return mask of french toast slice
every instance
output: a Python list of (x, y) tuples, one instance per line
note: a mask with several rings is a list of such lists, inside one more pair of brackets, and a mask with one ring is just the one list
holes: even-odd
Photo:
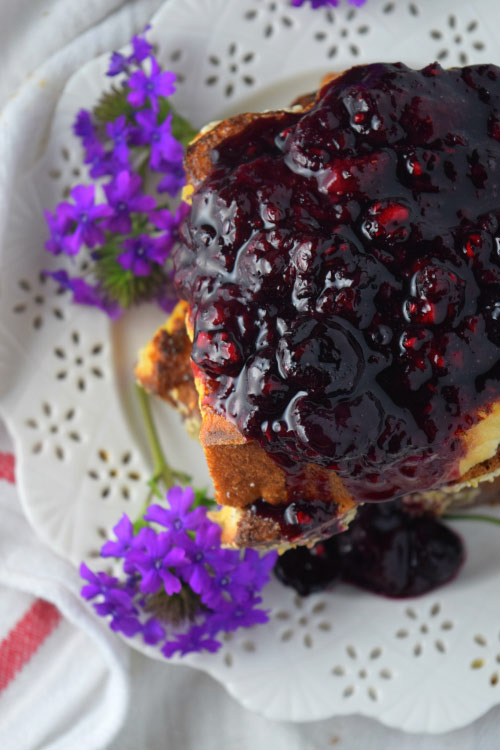
[[(207, 398), (207, 379), (201, 376), (198, 367), (193, 363), (193, 377), (189, 392), (186, 386), (183, 398), (193, 403), (193, 384), (197, 392), (201, 421), (200, 437), (214, 485), (216, 501), (224, 507), (218, 515), (223, 531), (223, 541), (229, 546), (269, 547), (312, 542), (343, 527), (355, 516), (356, 501), (343, 480), (336, 472), (312, 461), (304, 462), (294, 474), (294, 482), (290, 483), (289, 473), (271, 458), (256, 440), (246, 437), (233, 422), (213, 409)], [(500, 473), (500, 401), (490, 401), (476, 416), (475, 423), (459, 435), (460, 455), (458, 478), (426, 493), (412, 492), (412, 500), (442, 511), (451, 503), (478, 502), (475, 490), (480, 482), (494, 480)], [(188, 148), (185, 163), (188, 181), (184, 196), (186, 200), (205, 180), (217, 166), (214, 155), (225, 141), (266, 120), (275, 122), (281, 118), (285, 121), (289, 109), (276, 112), (250, 113), (242, 114), (204, 128)], [(168, 361), (158, 354), (158, 344), (151, 343), (143, 352), (136, 373), (138, 379), (149, 390), (166, 397), (157, 368), (168, 370)], [(182, 301), (174, 313), (177, 327), (184, 317), (188, 341), (193, 341), (193, 324), (189, 307)], [(306, 112), (313, 107), (317, 97), (307, 94), (295, 103), (293, 112)], [(177, 391), (175, 396), (167, 395), (167, 400), (179, 402)], [(183, 349), (183, 356), (190, 354), (187, 343)], [(173, 326), (167, 322), (165, 329), (168, 333)], [(314, 514), (307, 511), (314, 507)]]

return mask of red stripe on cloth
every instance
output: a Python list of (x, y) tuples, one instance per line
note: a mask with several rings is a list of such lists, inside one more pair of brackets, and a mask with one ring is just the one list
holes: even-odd
[(61, 614), (54, 605), (42, 599), (38, 599), (12, 629), (0, 643), (0, 692), (4, 690), (17, 674), (32, 657), (61, 620)]
[(0, 452), (0, 479), (4, 479), (11, 483), (15, 483), (14, 465), (15, 463), (13, 454)]

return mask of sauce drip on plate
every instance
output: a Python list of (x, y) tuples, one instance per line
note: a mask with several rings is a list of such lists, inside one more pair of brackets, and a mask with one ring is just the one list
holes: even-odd
[(449, 527), (433, 517), (411, 515), (403, 509), (400, 501), (385, 503), (367, 504), (358, 509), (357, 516), (346, 531), (318, 544), (313, 548), (298, 547), (282, 554), (275, 567), (275, 574), (284, 583), (292, 587), (302, 596), (323, 590), (340, 580), (389, 597), (402, 598), (421, 595), (451, 580), (456, 575), (464, 560), (464, 552), (461, 540)]

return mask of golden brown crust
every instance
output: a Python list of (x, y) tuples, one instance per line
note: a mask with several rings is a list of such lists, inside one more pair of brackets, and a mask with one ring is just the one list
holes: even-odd
[(500, 468), (500, 446), (495, 455), (484, 461), (473, 466), (464, 474), (460, 478), (457, 483), (466, 483), (481, 479), (486, 475), (497, 472)]
[(198, 406), (198, 396), (194, 382), (190, 362), (191, 342), (186, 331), (185, 320), (188, 307), (186, 302), (180, 301), (164, 325), (157, 330), (153, 338), (145, 348), (141, 350), (135, 370), (136, 380), (150, 393), (156, 395), (170, 403), (186, 420), (189, 433), (194, 436), (198, 434), (201, 426), (201, 416)]
[(213, 165), (211, 153), (215, 148), (227, 138), (240, 132), (257, 120), (279, 116), (287, 117), (287, 110), (259, 113), (244, 113), (214, 124), (201, 131), (187, 148), (184, 164), (186, 170), (188, 183), (195, 187), (207, 177), (211, 170)]
[[(240, 114), (212, 124), (201, 130), (188, 147), (184, 164), (187, 175), (187, 182), (195, 188), (207, 177), (213, 165), (211, 153), (226, 139), (239, 133), (255, 121), (269, 118), (286, 117), (291, 109), (270, 111), (258, 113), (253, 112)], [(316, 91), (296, 97), (291, 107), (300, 111), (305, 112), (313, 106), (320, 91)], [(332, 80), (339, 76), (339, 73), (328, 73), (321, 81), (320, 89)]]

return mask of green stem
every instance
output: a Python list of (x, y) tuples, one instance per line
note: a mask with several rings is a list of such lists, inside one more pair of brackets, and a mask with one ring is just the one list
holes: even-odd
[(443, 520), (468, 520), (484, 522), (500, 525), (500, 519), (486, 515), (480, 514), (468, 514), (452, 513), (450, 514), (444, 514), (442, 517)]
[(148, 394), (141, 386), (136, 385), (136, 390), (147, 437), (153, 460), (153, 480), (162, 479), (167, 489), (170, 489), (175, 483), (175, 477), (179, 473), (173, 471), (168, 464), (162, 450), (151, 412)]

